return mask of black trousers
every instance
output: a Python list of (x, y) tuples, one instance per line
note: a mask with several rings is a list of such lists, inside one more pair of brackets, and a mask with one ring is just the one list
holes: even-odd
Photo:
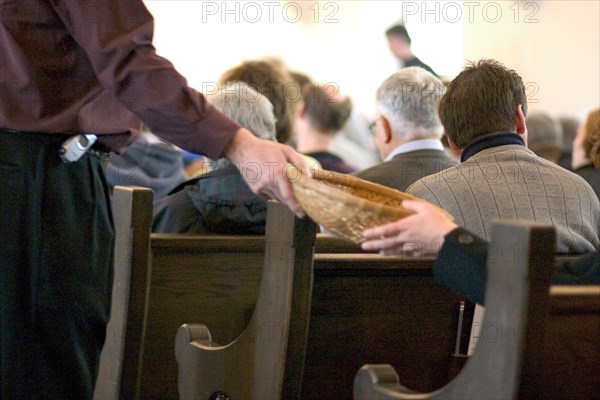
[(100, 352), (103, 346), (110, 305), (114, 235), (108, 190), (101, 160), (87, 154), (74, 164), (65, 164), (58, 157), (58, 147), (65, 137), (50, 135), (6, 132), (0, 131), (0, 399), (92, 399)]

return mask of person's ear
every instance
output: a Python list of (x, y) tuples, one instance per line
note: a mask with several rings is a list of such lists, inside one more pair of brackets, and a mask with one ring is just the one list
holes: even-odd
[(452, 139), (451, 137), (447, 136), (447, 138), (448, 144), (452, 151), (456, 153), (457, 154), (461, 154), (462, 150)]
[(383, 116), (380, 116), (380, 122), (382, 129), (383, 135), (382, 140), (383, 138), (383, 143), (388, 144), (391, 142), (392, 138), (392, 131), (391, 126), (387, 118)]
[(300, 100), (296, 105), (296, 115), (299, 117), (304, 118), (306, 111), (306, 109), (304, 101)]
[(526, 124), (525, 122), (526, 118), (523, 111), (522, 105), (519, 105), (516, 112), (515, 125), (516, 132), (521, 135), (522, 135), (527, 131)]

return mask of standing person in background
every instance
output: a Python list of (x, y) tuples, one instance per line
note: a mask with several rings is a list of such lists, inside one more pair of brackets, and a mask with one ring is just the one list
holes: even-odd
[(386, 30), (386, 36), (390, 50), (397, 59), (401, 63), (401, 67), (420, 67), (430, 72), (437, 77), (438, 77), (434, 70), (422, 61), (412, 53), (411, 47), (412, 41), (404, 24), (397, 24)]
[[(108, 151), (120, 152), (137, 138), (141, 120), (158, 136), (184, 149), (214, 158), (225, 156), (240, 166), (257, 162), (261, 167), (260, 177), (247, 182), (253, 191), (263, 196), (276, 198), (288, 205), (298, 214), (302, 213), (285, 176), (286, 163), (291, 162), (305, 166), (303, 158), (290, 148), (273, 142), (260, 140), (208, 104), (201, 94), (190, 88), (171, 63), (157, 55), (152, 44), (153, 19), (141, 0), (111, 1), (20, 0), (0, 2), (0, 199), (0, 238), (0, 399), (91, 399), (110, 308), (114, 232), (103, 162)], [(90, 150), (64, 163), (58, 153), (62, 145), (93, 142), (93, 136), (73, 136), (80, 134), (96, 134), (98, 139)]]

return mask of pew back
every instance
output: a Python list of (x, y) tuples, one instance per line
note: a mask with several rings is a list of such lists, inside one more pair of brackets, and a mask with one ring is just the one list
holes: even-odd
[[(309, 334), (301, 398), (333, 399), (351, 396), (352, 375), (373, 355), (371, 344), (376, 343), (382, 361), (390, 348), (399, 348), (397, 356), (387, 361), (399, 366), (409, 363), (415, 366), (402, 376), (416, 388), (429, 391), (446, 383), (456, 337), (457, 305), (460, 297), (435, 283), (431, 273), (432, 259), (402, 260), (370, 254), (345, 254), (336, 252), (349, 250), (347, 245), (335, 246), (335, 241), (319, 235), (314, 263), (314, 277)], [(152, 275), (142, 381), (143, 395), (149, 397), (176, 398), (176, 365), (173, 355), (164, 349), (171, 349), (177, 328), (183, 323), (202, 323), (209, 327), (214, 342), (222, 344), (229, 343), (239, 336), (249, 321), (258, 296), (264, 251), (264, 238), (228, 238), (187, 237), (152, 235)], [(246, 244), (237, 246), (237, 239)]]
[(523, 223), (505, 223), (494, 226), (493, 237), (500, 250), (500, 256), (488, 261), (488, 282), (486, 290), (486, 311), (476, 351), (460, 374), (440, 390), (423, 393), (414, 392), (410, 383), (401, 380), (393, 367), (385, 364), (364, 365), (355, 377), (354, 393), (355, 399), (454, 399), (477, 398), (503, 399), (524, 398), (575, 398), (586, 399), (595, 398), (600, 392), (600, 384), (596, 373), (589, 373), (600, 369), (600, 342), (597, 335), (600, 328), (600, 286), (549, 286), (553, 265), (554, 231), (552, 227)]
[(310, 219), (299, 220), (283, 205), (269, 201), (267, 216), (266, 236), (267, 242), (259, 294), (251, 320), (240, 336), (230, 343), (215, 343), (203, 326), (182, 326), (178, 331), (175, 347), (179, 367), (179, 395), (185, 399), (209, 399), (220, 393), (223, 398), (256, 399), (282, 399), (298, 397), (304, 361), (312, 285), (312, 267), (316, 226)]
[[(356, 369), (373, 358), (372, 345), (376, 343), (382, 362), (392, 348), (400, 349), (393, 363), (399, 367), (408, 363), (415, 366), (402, 376), (416, 388), (428, 390), (441, 386), (447, 381), (449, 354), (454, 348), (457, 314), (455, 309), (458, 297), (434, 282), (431, 273), (432, 259), (404, 260), (357, 253), (361, 250), (351, 243), (319, 233), (316, 240), (315, 273), (304, 378), (302, 382), (302, 398), (347, 398), (351, 396), (351, 382)], [(146, 286), (123, 293), (129, 281), (115, 279), (115, 288), (120, 287), (120, 296), (113, 299), (113, 311), (121, 304), (139, 304), (138, 308), (129, 310), (140, 322), (129, 326), (123, 314), (119, 326), (138, 327), (136, 333), (112, 342), (136, 342), (135, 351), (124, 354), (124, 362), (137, 363), (135, 369), (113, 370), (110, 379), (102, 372), (98, 382), (96, 394), (109, 387), (120, 392), (122, 396), (108, 396), (95, 398), (147, 398), (178, 399), (177, 366), (173, 346), (177, 330), (182, 323), (202, 323), (210, 327), (213, 342), (225, 344), (234, 341), (249, 323), (258, 296), (266, 245), (264, 236), (181, 235), (149, 234), (150, 222), (147, 214), (141, 223), (138, 213), (151, 211), (151, 199), (129, 196), (134, 205), (125, 207), (138, 223), (134, 224), (129, 220), (115, 224), (128, 226), (118, 234), (117, 243), (128, 243), (135, 232), (143, 240), (134, 248), (145, 249), (147, 256), (133, 257), (145, 268), (132, 268), (131, 275), (139, 276), (135, 282), (146, 282)], [(127, 264), (115, 267), (127, 269), (134, 260), (129, 259)], [(140, 189), (126, 189), (126, 193), (137, 193)], [(118, 354), (112, 353), (110, 359), (119, 359)], [(106, 362), (102, 362), (100, 370), (106, 370)]]
[[(345, 254), (331, 255), (315, 254), (314, 281), (309, 334), (301, 399), (346, 399), (352, 397), (352, 384), (356, 371), (373, 357), (380, 362), (387, 362), (398, 368), (404, 382), (408, 382), (416, 389), (426, 391), (434, 390), (448, 382), (456, 340), (460, 297), (448, 289), (437, 284), (432, 275), (433, 258), (403, 259), (395, 257), (385, 257), (374, 254)], [(463, 349), (468, 341), (468, 331), (465, 330)], [(473, 315), (466, 313), (465, 326)]]

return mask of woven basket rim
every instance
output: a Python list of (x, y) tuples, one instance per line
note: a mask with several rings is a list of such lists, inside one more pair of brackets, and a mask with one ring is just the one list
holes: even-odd
[(320, 184), (320, 181), (328, 182), (334, 184), (338, 184), (352, 188), (361, 189), (380, 194), (387, 197), (405, 200), (403, 199), (419, 200), (417, 197), (376, 183), (366, 181), (354, 176), (327, 170), (320, 169), (313, 172), (312, 178), (298, 171), (298, 178), (292, 181), (293, 184), (297, 184), (314, 191), (318, 194), (336, 198), (347, 204), (379, 214), (384, 217), (393, 218), (401, 218), (414, 213), (401, 207), (390, 206), (349, 193), (332, 186)]

